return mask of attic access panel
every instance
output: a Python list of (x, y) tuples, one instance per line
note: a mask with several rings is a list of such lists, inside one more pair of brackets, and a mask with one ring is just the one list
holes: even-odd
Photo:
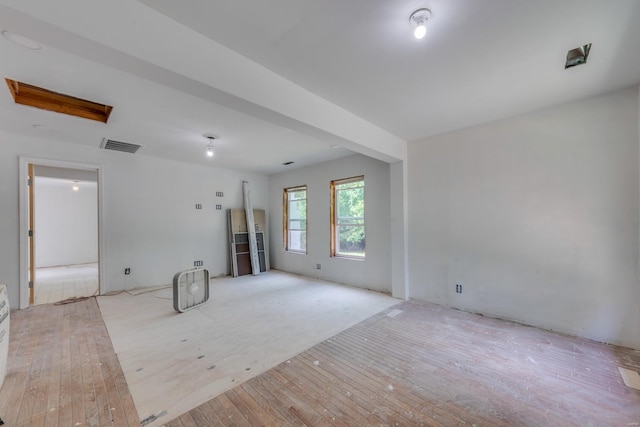
[(11, 93), (15, 103), (45, 110), (74, 116), (106, 123), (109, 117), (113, 107), (106, 105), (60, 93), (55, 92), (47, 89), (5, 78), (8, 87)]

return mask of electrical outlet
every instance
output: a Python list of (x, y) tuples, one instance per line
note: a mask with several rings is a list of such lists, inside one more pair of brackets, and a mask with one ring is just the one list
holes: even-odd
[(199, 260), (195, 261), (194, 262), (194, 267), (199, 267), (203, 266), (203, 261)]
[(126, 275), (130, 275), (131, 269), (129, 268), (125, 268), (124, 270), (124, 274)]
[(319, 264), (316, 264), (316, 269), (319, 270), (321, 269), (321, 264), (317, 263)]
[(461, 294), (462, 292), (462, 285), (460, 284), (456, 284), (456, 293), (457, 293)]
[(224, 193), (220, 191), (219, 191), (217, 192), (216, 193), (216, 197), (223, 197), (224, 195)]
[(222, 210), (222, 206), (221, 204), (217, 204), (216, 206), (216, 210)]
[(201, 210), (202, 208), (202, 204), (196, 204), (195, 206), (196, 210)]

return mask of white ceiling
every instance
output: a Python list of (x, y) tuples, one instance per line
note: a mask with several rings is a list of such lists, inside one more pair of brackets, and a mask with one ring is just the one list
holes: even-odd
[[(412, 140), (629, 86), (640, 82), (640, 0), (423, 0), (353, 0), (305, 1), (295, 0), (226, 2), (203, 0), (140, 0), (146, 4), (272, 70), (290, 80), (407, 140)], [(422, 6), (432, 10), (426, 38), (419, 41), (411, 37), (410, 13)], [(593, 42), (592, 55), (586, 67), (563, 70), (567, 50)]]
[(76, 184), (80, 189), (75, 191), (81, 191), (88, 190), (97, 191), (97, 182), (77, 180), (72, 180), (59, 178), (43, 177), (35, 177), (35, 184), (40, 188), (66, 188), (70, 192), (74, 191), (72, 187)]
[(98, 179), (98, 175), (97, 170), (86, 170), (72, 169), (42, 165), (35, 165), (34, 170), (34, 176), (38, 178), (48, 178), (56, 180), (62, 180), (68, 182), (72, 182), (76, 181), (80, 182), (92, 182), (97, 183)]
[[(204, 0), (109, 0), (0, 0), (0, 27), (31, 37), (45, 45), (41, 51), (29, 51), (0, 38), (0, 72), (2, 76), (115, 106), (108, 125), (14, 105), (7, 91), (0, 91), (0, 129), (99, 147), (103, 137), (144, 145), (141, 154), (267, 173), (287, 170), (281, 163), (292, 159), (297, 167), (360, 152), (388, 161), (403, 159), (403, 142), (640, 84), (640, 0), (422, 0), (271, 0), (220, 1)], [(413, 40), (408, 15), (421, 6), (433, 10), (426, 39)], [(588, 64), (564, 71), (566, 51), (586, 43), (594, 43)], [(214, 160), (204, 157), (205, 132), (219, 136)]]

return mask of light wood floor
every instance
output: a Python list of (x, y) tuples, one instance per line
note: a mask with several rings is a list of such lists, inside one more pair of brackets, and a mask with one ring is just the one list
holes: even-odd
[(618, 371), (619, 366), (637, 371), (640, 367), (640, 352), (616, 347), (427, 304), (405, 302), (375, 316), (323, 342), (168, 423), (166, 427), (288, 425), (396, 426), (401, 425), (451, 426), (637, 426), (640, 421), (640, 391), (625, 386)]
[(176, 313), (173, 308), (171, 287), (136, 295), (122, 294), (98, 298), (100, 308), (139, 415), (146, 427), (157, 427), (239, 384), (268, 370), (282, 362), (387, 308), (399, 303), (398, 299), (379, 293), (272, 270), (258, 276), (224, 277), (211, 280), (209, 302), (185, 313)]
[[(640, 371), (640, 352), (603, 344), (423, 303), (405, 302), (389, 308), (287, 360), (167, 423), (171, 427), (228, 425), (243, 426), (268, 425), (363, 425), (594, 426), (634, 426), (640, 424), (640, 391), (625, 386), (618, 371), (619, 367)], [(9, 426), (141, 425), (94, 298), (86, 301), (64, 306), (45, 305), (12, 313), (8, 375), (0, 394), (0, 415)]]
[(73, 265), (53, 267), (45, 267), (36, 269), (35, 294), (35, 305), (47, 304), (62, 301), (69, 298), (90, 296), (98, 294), (98, 263), (91, 263), (89, 264)]

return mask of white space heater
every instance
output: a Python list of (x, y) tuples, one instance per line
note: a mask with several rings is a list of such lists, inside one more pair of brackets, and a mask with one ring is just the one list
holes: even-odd
[(173, 282), (173, 305), (175, 310), (179, 312), (184, 312), (197, 307), (205, 303), (209, 300), (209, 270), (202, 268), (179, 272), (174, 275)]

